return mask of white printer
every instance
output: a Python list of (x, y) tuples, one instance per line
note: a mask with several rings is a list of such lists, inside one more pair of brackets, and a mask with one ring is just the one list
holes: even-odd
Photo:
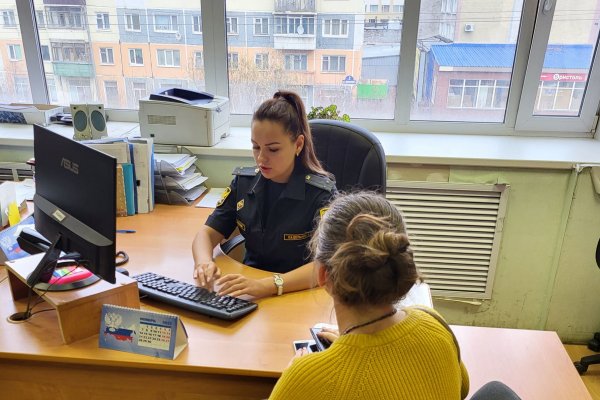
[(230, 130), (230, 121), (229, 100), (225, 97), (214, 96), (207, 93), (178, 88), (171, 88), (150, 95), (148, 99), (139, 100), (139, 113), (140, 129), (142, 137), (149, 137), (154, 139), (154, 143), (161, 144), (200, 146), (212, 146), (218, 143), (220, 139), (228, 135)]

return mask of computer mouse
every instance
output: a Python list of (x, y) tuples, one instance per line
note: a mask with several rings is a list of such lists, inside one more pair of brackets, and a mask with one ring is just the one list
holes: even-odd
[(122, 267), (116, 267), (116, 272), (118, 272), (124, 275), (129, 276), (129, 271), (126, 269)]

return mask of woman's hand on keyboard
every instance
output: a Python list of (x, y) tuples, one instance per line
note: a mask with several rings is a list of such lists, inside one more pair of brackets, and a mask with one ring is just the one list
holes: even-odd
[(193, 277), (198, 280), (200, 286), (204, 287), (212, 291), (214, 286), (215, 280), (219, 278), (221, 274), (220, 270), (212, 260), (207, 262), (202, 262), (198, 263), (194, 266), (194, 270)]
[(228, 274), (219, 279), (216, 283), (220, 286), (218, 295), (229, 295), (235, 297), (243, 295), (249, 295), (258, 298), (270, 296), (277, 292), (272, 280), (273, 279), (263, 279), (259, 280), (248, 278), (239, 274)]

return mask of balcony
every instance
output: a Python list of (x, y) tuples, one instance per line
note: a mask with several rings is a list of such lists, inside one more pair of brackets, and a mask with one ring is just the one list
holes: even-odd
[(52, 63), (53, 67), (53, 71), (56, 76), (75, 77), (85, 77), (89, 78), (94, 76), (93, 69), (93, 65), (89, 63), (84, 63), (64, 62), (54, 61)]
[(275, 0), (274, 12), (303, 12), (316, 13), (316, 0)]
[(274, 34), (274, 49), (291, 50), (316, 50), (316, 35), (290, 35)]

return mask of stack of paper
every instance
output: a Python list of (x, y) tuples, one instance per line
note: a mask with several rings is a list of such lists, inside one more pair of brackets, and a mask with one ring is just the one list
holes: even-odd
[(155, 154), (155, 189), (156, 201), (161, 203), (174, 204), (182, 203), (187, 204), (195, 200), (206, 191), (206, 187), (202, 184), (208, 179), (196, 170), (195, 162), (197, 157), (185, 154)]

